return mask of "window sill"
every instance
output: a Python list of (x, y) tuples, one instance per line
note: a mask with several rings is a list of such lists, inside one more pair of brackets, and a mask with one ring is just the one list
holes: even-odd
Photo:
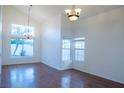
[(33, 58), (35, 56), (11, 56), (12, 59), (15, 58), (13, 59), (18, 58)]

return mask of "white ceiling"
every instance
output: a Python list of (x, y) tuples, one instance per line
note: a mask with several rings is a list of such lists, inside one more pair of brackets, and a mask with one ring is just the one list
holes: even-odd
[[(69, 5), (33, 5), (31, 9), (31, 17), (38, 21), (42, 23), (43, 22), (48, 20), (53, 17), (54, 17), (59, 14), (63, 14), (61, 13), (65, 14), (64, 11), (65, 9), (70, 8), (72, 7)], [(124, 7), (124, 6), (120, 5), (122, 6), (118, 5), (77, 5), (79, 6), (75, 6), (80, 8), (82, 9), (81, 14), (80, 18), (81, 16), (81, 18), (85, 18), (96, 15), (100, 13), (110, 11), (117, 8)], [(14, 7), (27, 14), (29, 12), (27, 11), (29, 6), (17, 5), (19, 6), (14, 6)]]

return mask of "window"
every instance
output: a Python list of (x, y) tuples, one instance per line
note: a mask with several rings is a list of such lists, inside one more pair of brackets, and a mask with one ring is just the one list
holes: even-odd
[(62, 61), (79, 61), (83, 62), (84, 60), (85, 46), (85, 38), (83, 37), (77, 37), (79, 38), (69, 39), (63, 39), (62, 42)]
[(65, 61), (69, 61), (70, 59), (70, 43), (71, 43), (69, 39), (64, 39), (62, 42), (62, 60)]
[[(28, 39), (23, 36), (27, 33), (27, 31), (28, 27), (26, 26), (14, 24), (12, 24), (11, 31), (11, 56), (33, 56), (33, 38)], [(34, 36), (34, 28), (33, 27), (29, 27), (29, 31), (28, 31), (30, 35)]]
[(75, 59), (74, 57), (75, 61), (84, 61), (84, 54), (85, 44), (85, 40), (84, 42), (85, 38), (75, 38), (74, 41), (74, 55)]

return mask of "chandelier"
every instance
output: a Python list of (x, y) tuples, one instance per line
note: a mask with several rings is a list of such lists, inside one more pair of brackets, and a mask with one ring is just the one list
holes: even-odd
[(26, 33), (25, 32), (24, 36), (26, 39), (31, 39), (33, 37), (30, 33), (30, 13), (32, 5), (31, 4), (28, 8), (28, 18), (27, 22)]
[(70, 21), (74, 21), (78, 19), (80, 15), (81, 9), (80, 8), (76, 8), (76, 6), (74, 4), (71, 9), (66, 9), (65, 11)]

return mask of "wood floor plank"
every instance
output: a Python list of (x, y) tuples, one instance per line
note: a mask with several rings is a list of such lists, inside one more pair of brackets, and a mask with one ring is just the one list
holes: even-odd
[(29, 64), (13, 65), (3, 66), (2, 73), (2, 75), (0, 77), (1, 82), (0, 83), (0, 87), (5, 88), (124, 88), (124, 84), (122, 84), (109, 80), (86, 73), (72, 69), (69, 70), (59, 71), (48, 66), (44, 64), (40, 63), (37, 63), (33, 64)]

